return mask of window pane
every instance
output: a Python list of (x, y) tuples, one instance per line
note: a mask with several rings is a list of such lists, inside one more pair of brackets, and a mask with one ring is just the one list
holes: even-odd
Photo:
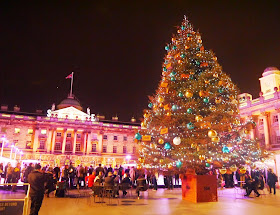
[(117, 146), (113, 146), (113, 153), (117, 153)]
[(107, 151), (107, 146), (103, 145), (103, 152), (106, 153)]
[(45, 135), (47, 132), (47, 130), (46, 129), (42, 129), (41, 132), (41, 134)]
[(114, 140), (118, 140), (118, 136), (114, 136)]
[(33, 129), (28, 129), (28, 134), (33, 134)]
[(123, 146), (123, 153), (127, 153), (127, 147), (125, 146)]
[(15, 128), (15, 133), (20, 133), (20, 129), (19, 128)]
[(96, 144), (92, 144), (92, 152), (96, 152)]
[(106, 140), (107, 140), (107, 135), (103, 135), (103, 139)]

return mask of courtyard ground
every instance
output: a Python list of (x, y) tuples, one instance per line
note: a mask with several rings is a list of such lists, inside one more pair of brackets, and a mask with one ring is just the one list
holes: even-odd
[[(119, 198), (119, 202), (115, 199), (109, 204), (108, 199), (104, 199), (105, 202), (101, 203), (94, 203), (94, 199), (88, 195), (88, 191), (82, 189), (79, 193), (77, 190), (73, 190), (68, 193), (68, 197), (62, 198), (57, 198), (52, 195), (48, 198), (44, 198), (41, 210), (40, 209), (39, 215), (58, 215), (63, 214), (72, 215), (90, 215), (94, 214), (103, 215), (157, 215), (173, 214), (204, 215), (265, 215), (278, 215), (280, 212), (280, 200), (279, 189), (277, 195), (269, 194), (266, 190), (260, 197), (256, 197), (252, 193), (250, 198), (245, 198), (243, 195), (242, 190), (226, 189), (218, 192), (219, 199), (218, 202), (200, 203), (191, 203), (181, 199), (181, 189), (178, 188), (173, 190), (161, 189), (154, 191), (150, 190), (141, 194), (140, 200), (136, 198), (135, 190), (128, 193), (128, 196)], [(12, 193), (9, 191), (0, 190), (0, 199), (5, 198), (16, 198), (23, 196), (23, 192)], [(95, 201), (99, 201), (98, 197)]]

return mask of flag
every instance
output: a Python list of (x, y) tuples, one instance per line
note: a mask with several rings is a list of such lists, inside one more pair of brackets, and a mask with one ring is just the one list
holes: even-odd
[(73, 77), (73, 74), (72, 73), (65, 78), (68, 79), (69, 79)]

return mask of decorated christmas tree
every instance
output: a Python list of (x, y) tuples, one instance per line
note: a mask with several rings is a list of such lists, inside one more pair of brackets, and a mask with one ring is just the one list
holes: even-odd
[(155, 95), (149, 97), (150, 101), (148, 105), (148, 109), (144, 111), (144, 118), (141, 125), (142, 129), (135, 136), (140, 145), (139, 158), (140, 163), (146, 168), (169, 169), (178, 169), (193, 168), (198, 170), (205, 169), (209, 167), (230, 167), (235, 168), (246, 163), (250, 163), (261, 159), (262, 152), (257, 143), (248, 137), (248, 132), (253, 125), (253, 121), (245, 122), (241, 123), (238, 113), (238, 103), (237, 96), (239, 91), (228, 75), (223, 72), (214, 53), (205, 49), (202, 43), (200, 33), (194, 30), (190, 22), (184, 17), (182, 24), (178, 27), (177, 34), (172, 37), (171, 43), (165, 46), (166, 53), (162, 67), (162, 77)]

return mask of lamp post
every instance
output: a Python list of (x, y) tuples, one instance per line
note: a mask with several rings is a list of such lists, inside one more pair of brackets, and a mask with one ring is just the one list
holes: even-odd
[(131, 155), (127, 155), (126, 158), (126, 159), (129, 165), (130, 158), (131, 160)]
[(3, 156), (3, 152), (4, 146), (6, 139), (5, 137), (0, 138), (2, 139), (1, 153), (1, 158)]
[(13, 144), (11, 147), (10, 155), (10, 159), (12, 159), (12, 151), (15, 146)]
[(15, 151), (14, 160), (16, 160), (16, 156), (17, 152), (18, 151), (20, 150), (16, 147), (15, 146)]

